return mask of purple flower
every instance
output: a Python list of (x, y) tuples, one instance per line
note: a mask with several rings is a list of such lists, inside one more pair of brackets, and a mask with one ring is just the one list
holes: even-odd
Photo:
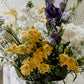
[(64, 20), (68, 20), (70, 14), (68, 13), (70, 12), (64, 12), (62, 16), (62, 17)]
[(57, 29), (55, 29), (51, 32), (50, 37), (51, 38), (57, 38)]
[(67, 4), (63, 1), (60, 1), (59, 4), (59, 8), (60, 8), (62, 12), (64, 12), (66, 5)]
[(49, 19), (54, 18), (58, 20), (61, 18), (62, 14), (60, 9), (55, 7), (52, 3), (51, 5), (49, 5), (46, 9), (45, 7), (46, 14), (47, 12), (47, 16), (45, 16)]
[(46, 38), (49, 43), (49, 44), (54, 45), (56, 45), (56, 40), (53, 38)]
[(55, 0), (47, 0), (48, 5), (53, 4), (54, 4)]
[(57, 35), (57, 30), (55, 29), (51, 32), (50, 37), (47, 38), (47, 42), (48, 40), (49, 44), (54, 45), (56, 45), (57, 41), (57, 37), (58, 33)]
[(61, 21), (60, 20), (56, 20), (55, 18), (55, 28), (57, 26), (61, 26)]

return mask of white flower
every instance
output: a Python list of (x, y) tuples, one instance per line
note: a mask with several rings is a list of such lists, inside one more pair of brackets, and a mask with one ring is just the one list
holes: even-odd
[(81, 42), (84, 42), (83, 39), (84, 35), (83, 31), (84, 33), (84, 28), (83, 28), (80, 26), (75, 25), (72, 23), (65, 25), (64, 24), (62, 25), (65, 30), (63, 35), (62, 38), (62, 43), (65, 43), (70, 41), (70, 46), (74, 47), (73, 48), (72, 50), (75, 57), (73, 57), (77, 59), (83, 56), (84, 54), (84, 45), (81, 45)]
[(80, 44), (81, 39), (78, 37), (82, 35), (80, 31), (82, 28), (80, 27), (79, 29), (79, 26), (75, 26), (73, 23), (69, 23), (71, 24), (63, 25), (64, 30), (65, 29), (64, 33), (62, 37), (62, 42), (65, 43), (70, 41), (71, 45), (74, 46), (78, 46), (79, 42)]
[(46, 37), (46, 33), (45, 35), (44, 31), (47, 32), (46, 26), (45, 23), (39, 22), (39, 21), (33, 25), (43, 34), (43, 37)]

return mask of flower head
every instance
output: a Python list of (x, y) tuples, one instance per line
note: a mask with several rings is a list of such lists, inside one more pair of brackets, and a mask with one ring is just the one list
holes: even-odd
[(63, 12), (66, 6), (66, 3), (64, 1), (60, 1), (59, 6), (59, 7), (61, 10)]
[(47, 14), (47, 18), (49, 19), (53, 18), (57, 19), (57, 20), (61, 18), (62, 14), (61, 15), (61, 10), (60, 9), (55, 7), (52, 3), (51, 5), (50, 5), (46, 8), (45, 9), (45, 10)]
[(55, 0), (47, 0), (48, 4), (48, 5), (53, 4), (54, 4)]
[(58, 34), (56, 29), (55, 29), (51, 32), (50, 37), (47, 38), (47, 41), (50, 43), (48, 44), (55, 45), (56, 45), (57, 41), (57, 36)]
[(62, 54), (58, 57), (60, 57), (60, 61), (59, 59), (60, 65), (61, 67), (65, 65), (67, 65), (68, 69), (69, 70), (73, 70), (77, 73), (79, 73), (79, 70), (77, 64), (78, 66), (78, 62), (73, 59), (73, 57), (69, 57), (69, 56), (65, 54)]

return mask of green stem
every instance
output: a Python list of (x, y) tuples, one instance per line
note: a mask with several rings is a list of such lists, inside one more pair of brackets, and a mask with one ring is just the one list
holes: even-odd
[(10, 10), (10, 8), (7, 3), (3, 0), (4, 3), (9, 10)]
[(19, 68), (15, 65), (13, 65), (19, 72), (23, 78), (24, 80), (25, 76), (21, 73), (20, 68)]
[(5, 59), (8, 61), (10, 61), (8, 59), (4, 57), (0, 57), (0, 58)]
[(48, 5), (47, 0), (45, 0), (45, 4), (47, 8)]

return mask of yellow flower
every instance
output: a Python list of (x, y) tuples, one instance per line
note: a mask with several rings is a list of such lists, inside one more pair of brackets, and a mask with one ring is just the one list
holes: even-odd
[(47, 64), (43, 63), (39, 65), (38, 68), (39, 72), (43, 74), (47, 73), (45, 72), (50, 72), (50, 69), (49, 64)]
[(65, 61), (68, 59), (68, 55), (62, 54), (58, 57), (60, 57), (60, 65), (61, 63), (60, 67), (61, 66), (65, 65)]
[(43, 62), (43, 58), (45, 58), (47, 60), (48, 59), (47, 54), (43, 51), (38, 51), (40, 50), (36, 51), (37, 52), (33, 53), (34, 57), (34, 59), (37, 59), (39, 63), (42, 62)]
[(25, 46), (24, 45), (20, 45), (18, 46), (15, 44), (14, 44), (9, 48), (7, 48), (6, 52), (14, 52), (20, 54), (25, 54)]
[(32, 59), (32, 57), (28, 57), (28, 58), (24, 60), (24, 64), (29, 64)]
[(32, 43), (28, 45), (27, 52), (30, 53), (34, 53), (36, 51), (37, 47), (38, 46), (34, 43)]
[(49, 54), (51, 53), (53, 49), (49, 44), (45, 44), (43, 47), (45, 51)]
[(30, 43), (35, 42), (39, 42), (39, 39), (41, 39), (41, 32), (37, 30), (33, 25), (28, 31), (24, 31), (22, 32), (23, 36), (22, 41), (27, 42), (29, 41)]
[(37, 12), (39, 14), (43, 13), (44, 11), (45, 13), (45, 7), (42, 7), (38, 9)]
[(32, 66), (31, 68), (29, 64), (25, 64), (21, 66), (21, 73), (24, 75), (30, 75), (30, 72), (34, 70), (33, 69)]
[(7, 52), (13, 52), (13, 48), (9, 47), (11, 48), (7, 48), (6, 51)]
[(78, 66), (78, 62), (76, 61), (71, 57), (66, 61), (66, 65), (67, 64), (69, 70), (75, 70), (76, 73), (79, 73), (79, 70), (77, 64)]
[(69, 56), (65, 54), (62, 54), (58, 57), (60, 57), (59, 63), (60, 61), (60, 66), (63, 67), (64, 65), (68, 65), (67, 66), (69, 70), (73, 70), (77, 73), (79, 73), (79, 70), (77, 64), (78, 66), (78, 62), (73, 59), (73, 57), (69, 57)]
[(16, 21), (18, 13), (16, 9), (13, 8), (8, 11), (6, 12), (3, 12), (3, 14), (12, 15), (14, 15)]
[(37, 50), (38, 55), (42, 56), (40, 57), (47, 59), (45, 60), (49, 59), (47, 57), (47, 52), (43, 49), (45, 48), (41, 47), (38, 49)]
[(45, 39), (43, 39), (42, 42), (42, 46), (45, 46), (43, 45), (48, 44), (48, 41)]

